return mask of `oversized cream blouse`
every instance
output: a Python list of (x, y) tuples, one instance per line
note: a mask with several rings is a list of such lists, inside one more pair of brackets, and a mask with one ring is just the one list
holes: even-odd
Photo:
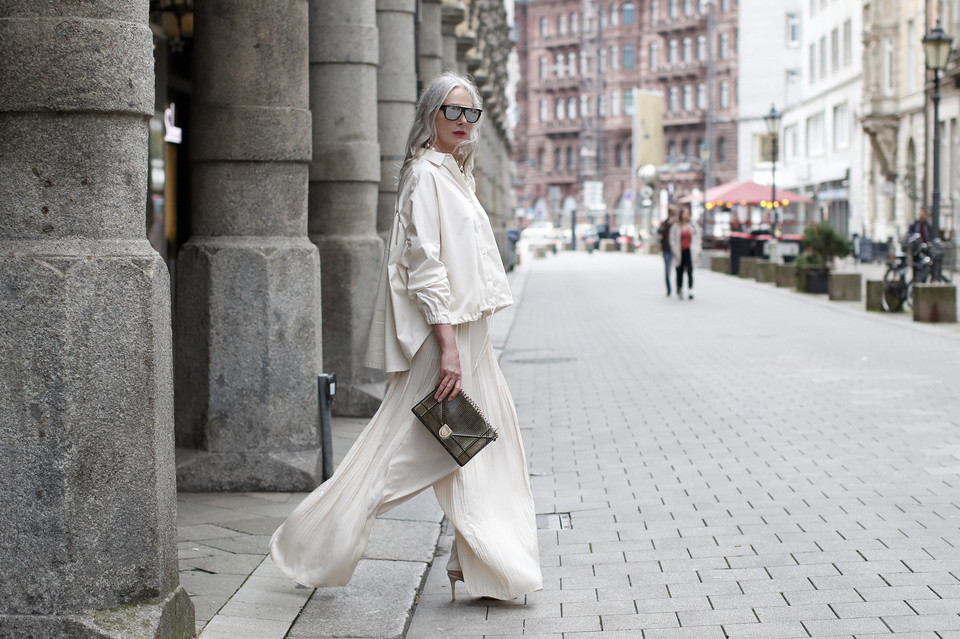
[(459, 324), (473, 321), (512, 304), (513, 300), (488, 217), (451, 154), (428, 150), (410, 169), (409, 177), (401, 184), (391, 235), (385, 250), (365, 365), (391, 372), (408, 370), (413, 357), (430, 333), (432, 324)]

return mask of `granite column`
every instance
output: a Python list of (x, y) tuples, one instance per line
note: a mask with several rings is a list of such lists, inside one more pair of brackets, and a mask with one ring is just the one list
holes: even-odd
[(192, 128), (192, 235), (179, 254), (176, 335), (178, 486), (188, 490), (310, 490), (320, 482), (320, 454), (317, 376), (321, 371), (320, 264), (318, 252), (307, 236), (307, 204), (311, 127), (308, 94), (308, 0), (205, 0), (196, 4)]
[(337, 374), (337, 396), (332, 408), (339, 415), (371, 416), (380, 405), (383, 374), (363, 366), (384, 244), (377, 234), (378, 191), (381, 177), (378, 132), (377, 71), (379, 47), (375, 0), (310, 0), (310, 102), (313, 119), (313, 161), (310, 167), (309, 224), (310, 239), (319, 247), (323, 273), (323, 335), (325, 371)]
[(419, 29), (419, 76), (424, 86), (443, 71), (442, 6), (442, 0), (421, 0), (421, 11)]
[(154, 110), (154, 74), (147, 0), (118, 0), (97, 2), (12, 0), (0, 4), (0, 224), (0, 532), (0, 637), (41, 637), (45, 639), (186, 639), (195, 633), (193, 605), (178, 583), (169, 280), (164, 262), (145, 239), (149, 119)]

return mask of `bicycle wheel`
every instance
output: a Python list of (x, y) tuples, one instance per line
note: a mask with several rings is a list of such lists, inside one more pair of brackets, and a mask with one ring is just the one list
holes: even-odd
[(907, 284), (903, 275), (898, 269), (889, 267), (884, 275), (883, 284), (883, 288), (881, 296), (881, 307), (886, 312), (897, 312), (902, 308), (907, 292)]

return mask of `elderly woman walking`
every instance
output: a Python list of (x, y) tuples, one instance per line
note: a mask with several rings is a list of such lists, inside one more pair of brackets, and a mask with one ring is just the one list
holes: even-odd
[[(274, 534), (269, 547), (274, 561), (292, 580), (313, 587), (346, 585), (364, 552), (375, 517), (431, 487), (456, 532), (447, 568), (454, 598), (456, 582), (462, 581), (470, 595), (509, 600), (542, 587), (534, 507), (518, 420), (511, 396), (492, 349), (489, 324), (493, 314), (513, 302), (487, 215), (475, 195), (473, 168), (483, 100), (470, 79), (450, 71), (432, 80), (419, 100), (399, 179), (399, 195), (381, 274), (366, 364), (386, 370), (388, 386), (383, 403), (331, 478), (309, 495)], [(499, 438), (461, 468), (410, 411), (431, 389), (439, 402), (465, 390), (499, 432)]]

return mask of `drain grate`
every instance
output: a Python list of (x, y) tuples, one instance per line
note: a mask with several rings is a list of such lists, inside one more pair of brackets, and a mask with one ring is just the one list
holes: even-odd
[(570, 513), (549, 513), (545, 514), (536, 514), (537, 530), (559, 530), (572, 528)]
[(510, 363), (523, 364), (561, 364), (576, 361), (576, 358), (570, 357), (542, 357), (538, 358), (530, 358), (514, 359), (506, 360)]

